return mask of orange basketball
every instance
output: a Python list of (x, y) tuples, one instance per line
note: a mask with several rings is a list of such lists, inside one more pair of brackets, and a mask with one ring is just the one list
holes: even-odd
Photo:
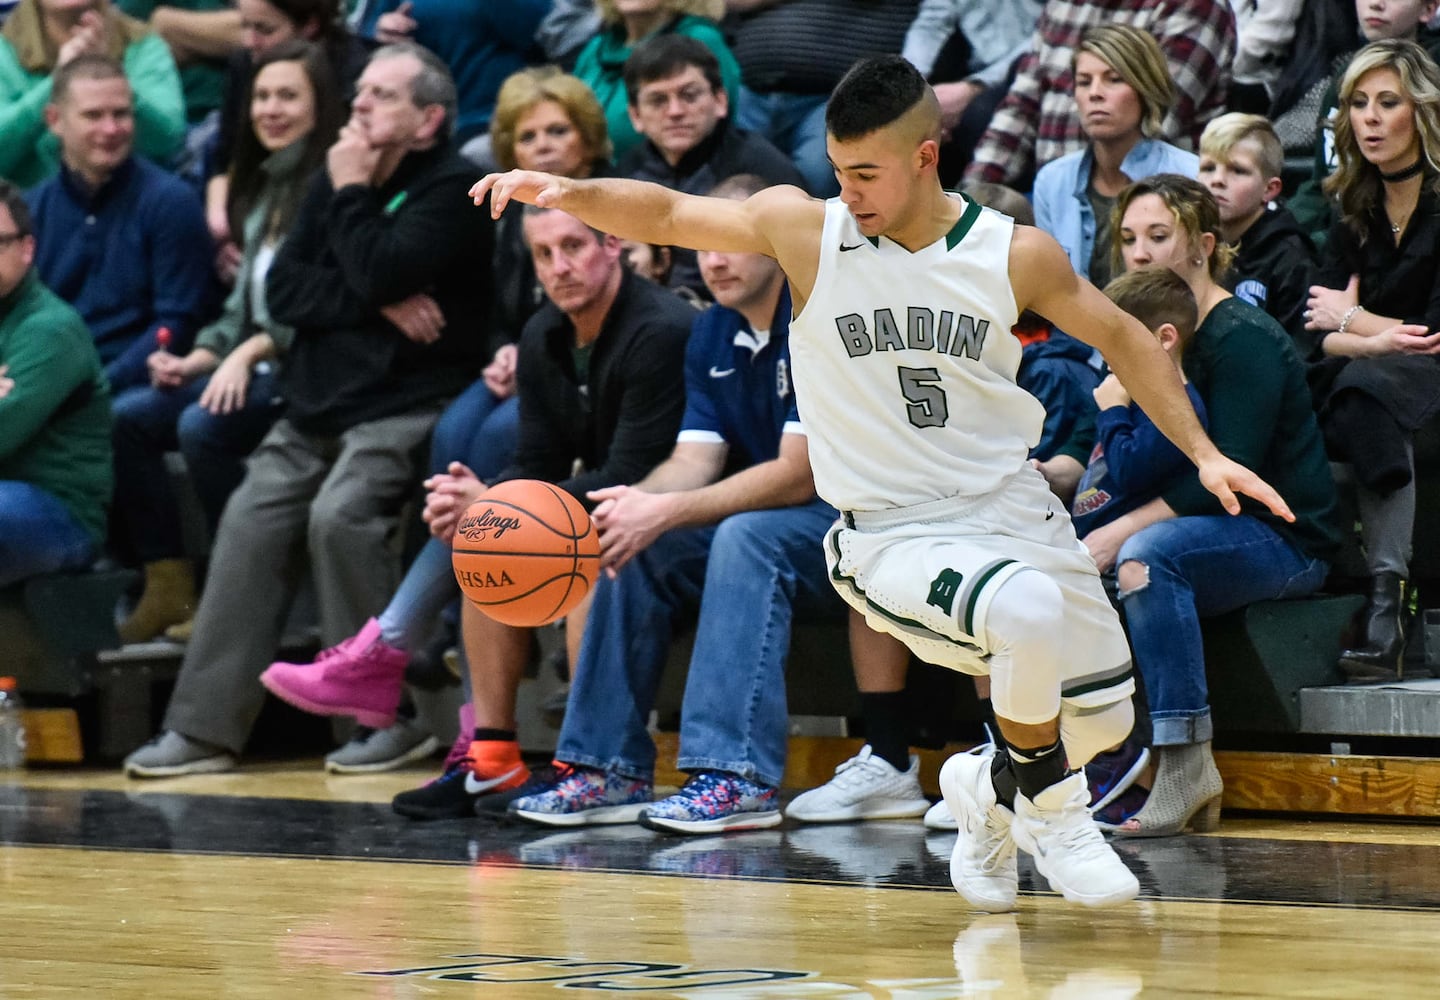
[(452, 545), (454, 575), (468, 600), (491, 618), (506, 624), (532, 627), (550, 623), (566, 615), (591, 591), (599, 572), (599, 535), (587, 511), (569, 494), (546, 481), (511, 480), (492, 487), (469, 506), (458, 523)]

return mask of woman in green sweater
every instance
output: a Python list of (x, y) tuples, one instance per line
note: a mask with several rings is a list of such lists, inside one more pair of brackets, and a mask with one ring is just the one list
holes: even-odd
[(604, 110), (613, 150), (613, 160), (618, 163), (643, 141), (631, 122), (623, 72), (624, 64), (637, 44), (654, 35), (676, 33), (696, 38), (714, 52), (720, 64), (722, 81), (732, 109), (737, 106), (741, 80), (740, 68), (729, 48), (717, 23), (726, 8), (721, 0), (596, 0), (602, 19), (601, 31), (579, 53), (573, 74), (590, 85)]
[(0, 176), (24, 188), (31, 188), (57, 171), (61, 157), (58, 140), (46, 129), (45, 109), (50, 97), (50, 79), (55, 69), (84, 53), (107, 55), (121, 64), (134, 94), (136, 152), (161, 165), (168, 167), (183, 143), (186, 125), (184, 98), (177, 69), (166, 42), (143, 24), (117, 11), (108, 0), (22, 0), (0, 31)]
[[(1220, 282), (1235, 253), (1220, 237), (1219, 208), (1208, 190), (1191, 178), (1162, 173), (1126, 187), (1118, 196), (1112, 219), (1114, 272), (1153, 263), (1167, 266), (1188, 282), (1198, 304), (1200, 322), (1183, 367), (1208, 406), (1210, 437), (1226, 456), (1253, 469), (1276, 488), (1295, 512), (1291, 524), (1248, 502), (1240, 516), (1227, 515), (1190, 469), (1165, 489), (1160, 497), (1082, 538), (1102, 571), (1115, 567), (1134, 657), (1142, 675), (1152, 725), (1155, 764), (1139, 779), (1120, 813), (1100, 816), (1120, 835), (1161, 836), (1213, 825), (1218, 819), (1222, 782), (1210, 751), (1212, 729), (1199, 620), (1264, 600), (1301, 596), (1316, 591), (1324, 582), (1340, 537), (1336, 521), (1336, 494), (1301, 361), (1287, 332), (1271, 316), (1226, 292)], [(1127, 773), (1112, 761), (1099, 764), (1112, 773)]]

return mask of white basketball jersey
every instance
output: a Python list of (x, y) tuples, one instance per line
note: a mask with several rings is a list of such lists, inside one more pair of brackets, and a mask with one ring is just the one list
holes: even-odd
[(991, 492), (1025, 462), (1043, 427), (1044, 407), (1015, 383), (1022, 347), (1011, 331), (1018, 314), (1007, 270), (1013, 220), (968, 201), (957, 224), (940, 240), (913, 253), (885, 237), (866, 238), (839, 198), (827, 202), (816, 284), (801, 314), (789, 327), (799, 413), (808, 435), (810, 459), (819, 496), (840, 510), (876, 510)]

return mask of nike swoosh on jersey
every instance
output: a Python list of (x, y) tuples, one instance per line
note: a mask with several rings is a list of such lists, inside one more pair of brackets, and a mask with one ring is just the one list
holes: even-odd
[(470, 794), (479, 794), (487, 792), (508, 781), (521, 772), (523, 764), (498, 777), (482, 781), (476, 779), (473, 773), (465, 775), (465, 791)]
[(849, 252), (860, 248), (865, 244), (846, 245), (842, 242), (839, 247), (840, 252)]
[(722, 378), (733, 374), (735, 370), (734, 368), (723, 370), (717, 369), (719, 368), (713, 365), (709, 371), (710, 378)]

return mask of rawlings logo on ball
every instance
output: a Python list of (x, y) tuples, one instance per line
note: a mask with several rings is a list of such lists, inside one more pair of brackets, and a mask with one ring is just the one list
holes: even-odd
[(456, 532), (469, 541), (489, 539), (492, 528), (496, 539), (500, 538), (507, 530), (520, 527), (521, 523), (519, 518), (511, 516), (500, 516), (495, 514), (493, 508), (486, 508), (480, 515), (463, 517), (459, 523)]

